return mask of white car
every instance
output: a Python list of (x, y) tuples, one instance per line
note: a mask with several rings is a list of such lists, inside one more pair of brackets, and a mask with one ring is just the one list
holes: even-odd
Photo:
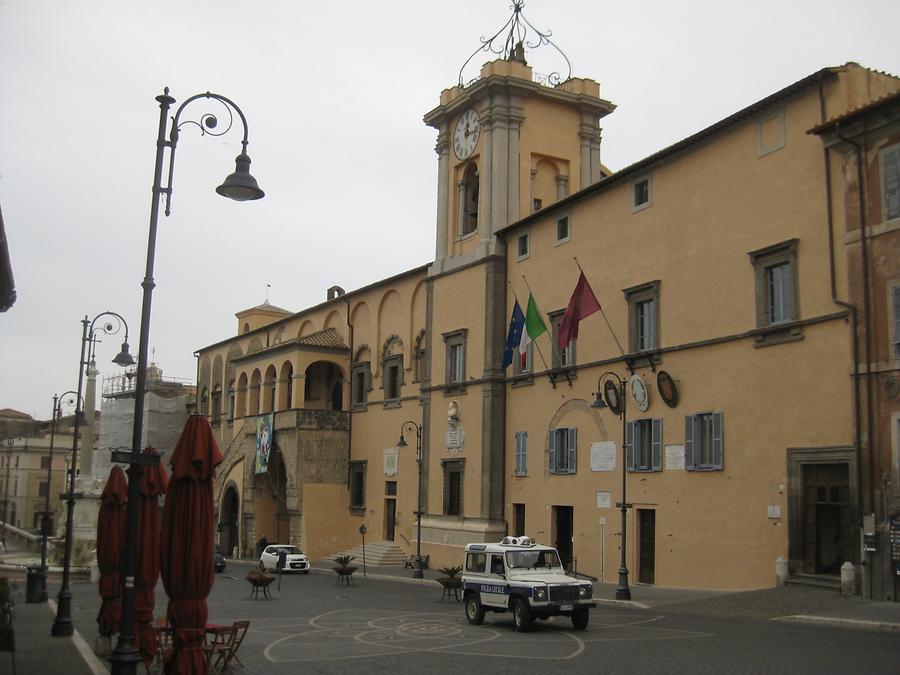
[(267, 546), (261, 554), (259, 562), (259, 566), (267, 571), (277, 571), (280, 551), (284, 551), (285, 555), (285, 560), (283, 572), (296, 572), (308, 574), (309, 570), (309, 563), (307, 555), (303, 553), (301, 549), (293, 545), (283, 544), (273, 544)]

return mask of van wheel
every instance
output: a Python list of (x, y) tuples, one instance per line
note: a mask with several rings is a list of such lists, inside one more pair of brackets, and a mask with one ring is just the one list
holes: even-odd
[(573, 627), (578, 630), (583, 630), (587, 627), (589, 620), (589, 613), (587, 607), (576, 607), (571, 616)]
[(485, 614), (485, 610), (481, 604), (478, 595), (471, 593), (466, 596), (465, 612), (468, 622), (473, 625), (479, 625), (483, 623)]
[(528, 632), (532, 629), (533, 617), (527, 601), (522, 598), (516, 598), (513, 602), (513, 606), (514, 626), (516, 631), (521, 632)]

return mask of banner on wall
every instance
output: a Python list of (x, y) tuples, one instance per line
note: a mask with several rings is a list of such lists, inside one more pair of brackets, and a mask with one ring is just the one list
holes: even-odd
[(257, 416), (256, 441), (256, 451), (255, 474), (265, 474), (268, 470), (268, 463), (273, 441), (274, 425), (274, 413)]

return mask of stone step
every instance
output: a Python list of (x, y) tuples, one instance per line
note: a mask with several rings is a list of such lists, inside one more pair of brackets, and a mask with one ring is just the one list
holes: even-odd
[[(397, 565), (403, 565), (409, 556), (398, 546), (393, 542), (381, 541), (375, 542), (367, 543), (365, 549), (365, 556), (367, 564), (382, 566)], [(361, 545), (354, 547), (332, 555), (325, 557), (332, 560), (341, 555), (350, 555), (354, 556), (356, 560), (361, 562), (363, 557), (363, 550)]]
[(786, 585), (795, 585), (810, 586), (830, 589), (840, 592), (841, 588), (841, 580), (839, 576), (802, 573), (796, 573), (785, 580)]

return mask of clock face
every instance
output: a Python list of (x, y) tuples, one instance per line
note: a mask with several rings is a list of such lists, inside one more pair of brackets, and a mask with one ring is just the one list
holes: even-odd
[(454, 148), (456, 156), (462, 160), (468, 158), (473, 153), (479, 137), (480, 131), (480, 124), (478, 114), (474, 109), (469, 109), (462, 113), (457, 123), (454, 134)]

